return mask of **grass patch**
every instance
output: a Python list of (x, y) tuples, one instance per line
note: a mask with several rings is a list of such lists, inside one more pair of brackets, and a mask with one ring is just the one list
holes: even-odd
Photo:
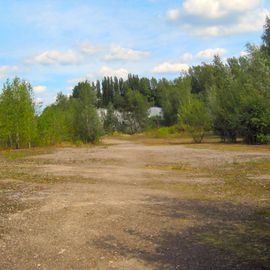
[(168, 137), (172, 137), (171, 138), (179, 136), (180, 132), (182, 136), (183, 135), (186, 135), (182, 132), (184, 131), (180, 131), (178, 126), (176, 125), (168, 127), (166, 127), (156, 128), (148, 130), (145, 132), (144, 133), (146, 136), (158, 138)]
[[(143, 144), (148, 146), (163, 145), (178, 145), (195, 144), (191, 136), (185, 132), (179, 131), (177, 126), (173, 126), (171, 127), (164, 127), (157, 129), (150, 130), (143, 133), (131, 135), (119, 133), (115, 133), (112, 135), (105, 137), (109, 138), (113, 138), (121, 140), (125, 140)], [(205, 137), (204, 141), (208, 143), (216, 143), (220, 142), (220, 138), (211, 134), (209, 134)]]
[(80, 183), (84, 183), (95, 184), (97, 180), (90, 178), (85, 178), (81, 177), (79, 178), (75, 176), (59, 176), (48, 174), (36, 174), (31, 172), (27, 172), (19, 169), (20, 168), (8, 167), (4, 168), (6, 169), (1, 168), (0, 180), (10, 179), (39, 184), (49, 184), (62, 183), (69, 182)]
[(214, 142), (210, 143), (206, 141), (205, 143), (199, 144), (189, 144), (185, 147), (187, 147), (195, 149), (206, 149), (222, 151), (244, 152), (266, 152), (266, 153), (270, 152), (270, 146), (268, 145), (248, 145), (241, 143), (231, 144), (227, 143), (229, 144), (218, 142)]
[(46, 154), (50, 154), (54, 152), (55, 148), (32, 148), (28, 149), (20, 149), (16, 150), (12, 149), (8, 150), (4, 150), (0, 151), (0, 156), (8, 160), (15, 160), (22, 159), (28, 157)]
[(193, 170), (194, 169), (190, 166), (186, 164), (182, 163), (179, 163), (175, 164), (147, 164), (145, 167), (145, 168), (150, 169), (162, 170), (166, 170), (171, 171), (169, 170), (184, 172), (189, 172)]
[[(218, 179), (219, 181), (212, 181), (208, 183), (207, 182), (203, 184), (199, 182), (189, 181), (191, 182), (178, 182), (154, 181), (148, 182), (148, 186), (153, 188), (173, 190), (177, 192), (181, 193), (181, 197), (203, 200), (212, 200), (242, 202), (248, 202), (254, 204), (270, 205), (270, 181), (265, 180), (265, 178), (261, 176), (270, 175), (270, 160), (262, 160), (260, 161), (254, 161), (242, 163), (236, 163), (207, 168), (193, 168), (190, 166), (180, 165), (179, 167), (175, 166), (167, 166), (163, 169), (170, 170), (176, 170), (185, 174), (185, 176), (190, 177), (191, 179), (203, 177), (207, 177), (211, 179)], [(152, 165), (147, 168), (153, 168), (160, 169), (160, 166), (154, 166)]]
[(194, 226), (195, 222), (200, 221), (197, 231), (193, 232), (195, 241), (203, 245), (224, 251), (228, 254), (231, 254), (231, 261), (236, 263), (241, 261), (242, 264), (258, 266), (262, 266), (262, 269), (270, 269), (270, 255), (269, 251), (270, 239), (270, 181), (263, 176), (270, 176), (270, 160), (258, 160), (241, 163), (233, 162), (235, 163), (205, 168), (195, 168), (189, 167), (188, 170), (183, 170), (181, 165), (179, 172), (190, 176), (190, 178), (195, 178), (205, 174), (211, 179), (219, 179), (223, 181), (201, 183), (197, 182), (180, 182), (156, 181), (149, 182), (148, 186), (155, 189), (168, 190), (172, 191), (176, 193), (180, 201), (189, 202), (186, 205), (190, 204), (194, 202), (205, 206), (196, 209), (196, 206), (191, 208), (194, 212), (199, 211), (199, 218), (188, 220), (186, 224), (184, 218), (183, 225), (179, 220), (179, 227), (187, 229)]
[(260, 220), (259, 221), (255, 221), (243, 223), (238, 223), (234, 224), (228, 228), (222, 230), (217, 232), (205, 233), (200, 234), (199, 238), (201, 243), (210, 245), (216, 248), (219, 248), (229, 252), (235, 255), (248, 263), (256, 263), (262, 265), (265, 269), (269, 269), (270, 265), (270, 255), (269, 251), (270, 235), (270, 227), (269, 223), (264, 222)]

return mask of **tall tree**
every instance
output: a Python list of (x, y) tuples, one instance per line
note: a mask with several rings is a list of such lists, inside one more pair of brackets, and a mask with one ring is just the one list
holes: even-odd
[(16, 78), (11, 81), (7, 81), (4, 86), (3, 91), (0, 97), (0, 118), (1, 138), (2, 144), (7, 146), (14, 147), (18, 148), (27, 146), (30, 147), (36, 136), (36, 120), (34, 102), (32, 96), (32, 88), (30, 84), (17, 78)]
[(267, 16), (265, 21), (264, 30), (262, 37), (262, 39), (263, 43), (261, 47), (263, 51), (265, 51), (270, 57), (270, 18)]
[(105, 116), (103, 124), (104, 130), (107, 134), (112, 134), (115, 130), (116, 132), (119, 126), (119, 122), (116, 114), (115, 113), (114, 108), (112, 103), (108, 103), (110, 104), (107, 107), (107, 112)]
[(58, 93), (57, 98), (55, 103), (46, 107), (41, 114), (38, 119), (38, 126), (39, 142), (43, 145), (51, 145), (63, 142), (64, 141), (72, 141), (74, 137), (74, 121), (75, 123), (74, 116), (75, 110), (74, 103), (74, 99), (70, 99), (66, 96), (61, 93)]
[(86, 81), (83, 86), (78, 90), (78, 96), (75, 100), (75, 120), (74, 124), (75, 132), (75, 137), (87, 143), (92, 142), (96, 142), (99, 140), (101, 133), (101, 125), (100, 120), (97, 113), (96, 106), (96, 94), (94, 90), (91, 85)]
[(127, 91), (126, 98), (126, 104), (124, 114), (124, 116), (126, 124), (126, 129), (129, 133), (133, 134), (134, 133), (143, 131), (147, 124), (148, 116), (148, 111), (149, 105), (145, 96), (144, 96), (138, 91), (134, 91), (130, 89), (130, 90)]

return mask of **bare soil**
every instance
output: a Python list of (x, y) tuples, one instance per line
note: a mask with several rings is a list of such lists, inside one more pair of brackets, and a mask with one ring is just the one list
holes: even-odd
[[(18, 180), (18, 175), (0, 180), (0, 269), (161, 269), (229, 269), (270, 269), (270, 220), (268, 216), (257, 214), (265, 211), (265, 200), (262, 210), (256, 202), (234, 202), (224, 199), (216, 200), (191, 196), (185, 193), (185, 189), (164, 188), (161, 183), (169, 184), (182, 183), (184, 187), (191, 184), (202, 185), (221, 185), (224, 179), (192, 172), (202, 168), (210, 168), (217, 166), (226, 166), (230, 163), (269, 159), (269, 154), (261, 152), (238, 152), (188, 148), (183, 145), (146, 145), (128, 140), (106, 139), (103, 145), (95, 147), (59, 148), (52, 153), (30, 157), (11, 163), (13, 168), (26, 175), (23, 180)], [(269, 181), (269, 175), (264, 175), (264, 181)], [(48, 177), (51, 181), (39, 181)], [(27, 181), (27, 175), (31, 176), (31, 181)], [(259, 229), (257, 222), (261, 218)], [(255, 232), (252, 238), (250, 232)]]

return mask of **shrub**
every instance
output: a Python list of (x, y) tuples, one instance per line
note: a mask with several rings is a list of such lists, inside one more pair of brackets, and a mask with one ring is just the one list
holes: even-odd
[(207, 110), (203, 102), (202, 102), (197, 99), (192, 99), (189, 103), (185, 104), (182, 108), (182, 111), (179, 117), (180, 122), (180, 126), (191, 135), (194, 141), (194, 142), (198, 143), (202, 142), (203, 138), (204, 138), (205, 132), (209, 130), (211, 125), (210, 118)]

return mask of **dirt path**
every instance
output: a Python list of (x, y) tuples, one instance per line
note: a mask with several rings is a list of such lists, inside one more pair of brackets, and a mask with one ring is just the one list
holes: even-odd
[(181, 174), (176, 170), (166, 170), (167, 166), (187, 164), (197, 167), (204, 167), (231, 162), (269, 158), (268, 154), (256, 153), (226, 152), (187, 148), (183, 146), (148, 146), (138, 143), (113, 139), (107, 139), (104, 146), (92, 148), (68, 148), (60, 149), (55, 153), (32, 157), (21, 164), (25, 169), (30, 168), (37, 175), (52, 175), (56, 177), (66, 177), (70, 181), (51, 184), (42, 184), (40, 190), (36, 190), (19, 199), (32, 205), (26, 209), (9, 215), (2, 219), (0, 226), (4, 231), (0, 237), (0, 269), (153, 269), (267, 269), (259, 263), (243, 258), (241, 254), (212, 245), (201, 240), (201, 235), (209, 231), (222, 233), (232, 222), (250, 219), (254, 210), (249, 206), (239, 206), (221, 201), (202, 201), (191, 198), (187, 199), (185, 194), (162, 188), (152, 188), (151, 182), (197, 182), (201, 184), (221, 181), (218, 179), (211, 179), (203, 176), (191, 177), (186, 174)]

